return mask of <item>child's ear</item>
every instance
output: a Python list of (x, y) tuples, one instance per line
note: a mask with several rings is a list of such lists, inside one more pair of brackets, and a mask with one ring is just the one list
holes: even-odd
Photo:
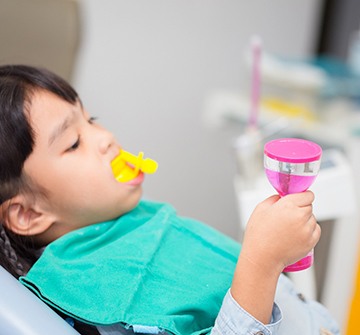
[(2, 213), (5, 224), (8, 229), (17, 234), (20, 235), (30, 236), (40, 234), (46, 231), (52, 224), (53, 220), (33, 204), (29, 200), (26, 196), (22, 195), (18, 195), (7, 201), (2, 205), (3, 209)]

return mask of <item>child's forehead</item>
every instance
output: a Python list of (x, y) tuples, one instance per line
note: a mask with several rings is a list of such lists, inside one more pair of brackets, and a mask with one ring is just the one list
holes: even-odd
[(48, 108), (52, 106), (55, 108), (56, 106), (60, 104), (61, 105), (70, 104), (69, 102), (57, 95), (49, 91), (43, 90), (36, 90), (32, 95), (31, 100), (31, 104), (30, 108), (31, 110), (35, 107), (44, 107)]
[(40, 91), (33, 94), (28, 112), (29, 121), (35, 133), (35, 142), (39, 142), (40, 138), (41, 138), (51, 144), (58, 135), (71, 125), (72, 122), (83, 113), (82, 106), (79, 102), (73, 104), (50, 92), (44, 91)]
[(66, 118), (70, 114), (81, 112), (81, 105), (79, 101), (73, 104), (58, 96), (51, 92), (43, 90), (39, 90), (34, 92), (31, 98), (30, 104), (28, 108), (28, 114), (31, 121), (38, 121), (41, 119), (48, 119), (48, 121), (54, 120), (55, 121), (60, 118)]

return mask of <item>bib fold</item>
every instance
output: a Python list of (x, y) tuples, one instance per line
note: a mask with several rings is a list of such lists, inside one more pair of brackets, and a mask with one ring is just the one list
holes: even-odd
[(89, 324), (100, 325), (117, 324), (155, 326), (177, 335), (204, 334), (211, 330), (221, 306), (224, 297), (231, 284), (234, 271), (240, 249), (240, 245), (228, 237), (195, 220), (178, 216), (171, 205), (146, 201), (141, 201), (135, 209), (117, 219), (96, 224), (76, 230), (61, 237), (47, 246), (42, 255), (26, 276), (20, 278), (21, 282), (48, 304), (69, 315)]

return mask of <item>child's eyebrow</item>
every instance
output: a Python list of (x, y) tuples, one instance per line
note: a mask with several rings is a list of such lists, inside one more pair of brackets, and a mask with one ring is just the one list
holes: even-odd
[(76, 117), (76, 113), (75, 111), (71, 111), (73, 112), (65, 118), (60, 124), (55, 127), (54, 128), (49, 137), (49, 142), (48, 140), (49, 146), (52, 145), (55, 140), (62, 135), (71, 124), (75, 118)]

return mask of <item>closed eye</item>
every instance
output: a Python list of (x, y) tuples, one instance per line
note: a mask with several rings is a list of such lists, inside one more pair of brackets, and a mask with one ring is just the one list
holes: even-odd
[(88, 119), (88, 123), (91, 124), (92, 124), (99, 118), (95, 117), (91, 117)]
[[(67, 149), (66, 148), (66, 152), (70, 152), (74, 151), (78, 149), (81, 143), (81, 136), (79, 135), (76, 141)], [(94, 123), (97, 119), (97, 117), (89, 117), (88, 119), (88, 123), (90, 124), (94, 124)]]
[(70, 152), (74, 151), (80, 146), (81, 142), (81, 138), (79, 135), (75, 143), (69, 147), (66, 151), (66, 152)]

